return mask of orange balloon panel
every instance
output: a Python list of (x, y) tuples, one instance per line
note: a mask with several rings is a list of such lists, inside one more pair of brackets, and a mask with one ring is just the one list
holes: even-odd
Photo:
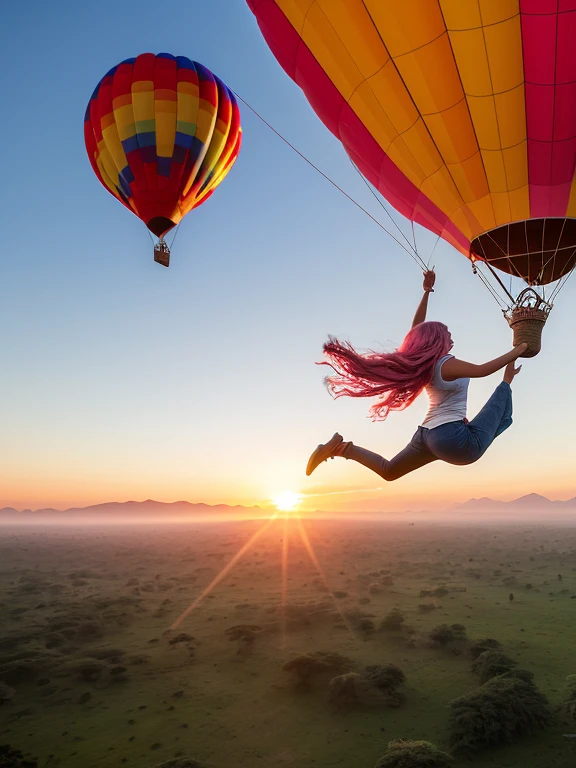
[(293, 80), (301, 87), (315, 111), (343, 145), (360, 170), (401, 213), (438, 234), (465, 254), (536, 283), (547, 283), (569, 272), (576, 260), (576, 211), (576, 58), (571, 50), (576, 39), (576, 0), (258, 0), (247, 0), (274, 55)]

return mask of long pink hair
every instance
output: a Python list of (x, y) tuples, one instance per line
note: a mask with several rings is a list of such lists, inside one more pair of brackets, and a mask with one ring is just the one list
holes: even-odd
[(398, 349), (390, 353), (378, 353), (371, 350), (364, 354), (358, 353), (349, 342), (342, 342), (331, 336), (323, 348), (329, 360), (318, 363), (330, 366), (337, 374), (326, 377), (325, 381), (330, 392), (336, 398), (341, 396), (362, 397), (384, 396), (369, 409), (373, 420), (384, 420), (391, 411), (400, 411), (410, 406), (432, 379), (436, 363), (451, 349), (452, 344), (448, 328), (440, 322), (424, 322), (411, 329)]

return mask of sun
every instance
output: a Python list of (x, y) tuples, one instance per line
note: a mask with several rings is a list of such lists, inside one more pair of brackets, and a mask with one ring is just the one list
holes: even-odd
[(290, 512), (294, 511), (297, 509), (303, 498), (301, 494), (289, 491), (284, 491), (272, 497), (272, 501), (273, 503), (279, 511)]

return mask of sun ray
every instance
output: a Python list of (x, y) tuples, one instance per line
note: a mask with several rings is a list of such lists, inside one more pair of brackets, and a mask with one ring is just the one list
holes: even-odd
[(352, 636), (356, 638), (355, 634), (340, 607), (340, 605), (329, 585), (326, 577), (315, 553), (306, 530), (300, 517), (298, 515), (297, 522), (300, 530), (300, 534), (305, 547), (312, 562), (319, 574), (326, 587), (339, 614), (344, 624)]
[(251, 537), (233, 557), (223, 569), (203, 591), (178, 618), (173, 623), (169, 628), (170, 631), (175, 630), (192, 612), (202, 601), (226, 576), (249, 549), (271, 524), (276, 518), (278, 514), (274, 514), (259, 530), (254, 533)]
[(288, 520), (285, 514), (284, 519), (282, 544), (281, 587), (281, 647), (284, 648), (286, 644), (286, 617), (287, 595), (287, 582), (288, 560)]

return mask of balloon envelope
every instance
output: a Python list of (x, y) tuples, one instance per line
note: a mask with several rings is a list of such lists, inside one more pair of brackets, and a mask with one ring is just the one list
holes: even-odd
[(239, 152), (242, 136), (239, 110), (235, 97), (223, 82), (202, 65), (180, 56), (146, 53), (121, 63), (109, 71), (97, 85), (86, 110), (84, 128), (86, 148), (94, 171), (105, 187), (146, 224), (159, 238), (182, 220), (183, 216), (206, 200), (231, 169)]
[(541, 285), (566, 275), (576, 263), (576, 55), (576, 0), (247, 0), (270, 48), (287, 73), (299, 85), (323, 122), (341, 141), (358, 168), (398, 211), (443, 237), (467, 256), (490, 262), (494, 267)]

